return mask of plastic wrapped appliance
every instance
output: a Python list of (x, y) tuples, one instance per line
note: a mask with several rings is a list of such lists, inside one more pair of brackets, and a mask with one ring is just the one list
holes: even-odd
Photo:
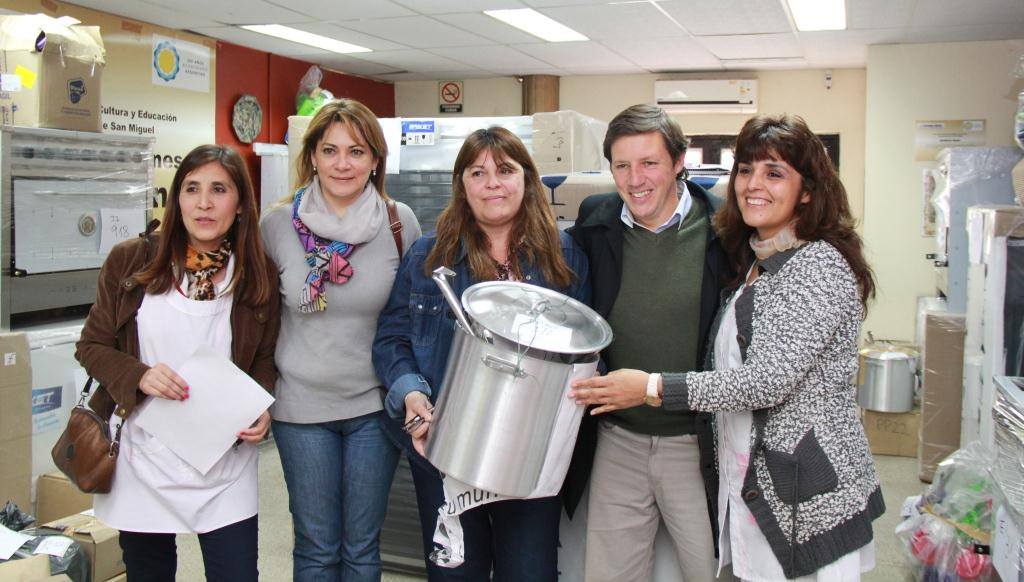
[(1018, 514), (1024, 514), (1024, 378), (1020, 377), (997, 376), (995, 380), (996, 390), (995, 402), (991, 414), (994, 424), (995, 462), (992, 468), (993, 475), (1008, 503)]
[(947, 297), (950, 311), (954, 313), (964, 313), (966, 309), (968, 256), (966, 213), (968, 207), (983, 204), (1013, 204), (1014, 196), (1010, 174), (1013, 167), (1022, 157), (1022, 152), (1017, 147), (957, 147), (944, 149), (938, 155), (939, 169), (936, 193), (932, 201), (936, 212), (936, 250), (933, 256), (936, 267), (937, 288)]
[(964, 386), (961, 443), (978, 440), (992, 447), (993, 429), (991, 412), (995, 393), (994, 376), (1024, 376), (1024, 208), (1012, 205), (970, 207), (967, 214), (968, 254), (966, 338), (964, 344)]
[(5, 127), (0, 132), (0, 303), (0, 329), (9, 329), (17, 316), (92, 303), (95, 297), (98, 271), (112, 242), (135, 236), (145, 228), (152, 189), (152, 139), (47, 129)]

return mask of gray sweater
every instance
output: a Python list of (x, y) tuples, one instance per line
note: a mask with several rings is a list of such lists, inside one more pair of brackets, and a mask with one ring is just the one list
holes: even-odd
[[(859, 417), (851, 379), (857, 367), (857, 340), (863, 313), (857, 283), (847, 262), (835, 247), (821, 240), (796, 249), (778, 253), (759, 263), (760, 277), (736, 300), (737, 334), (744, 366), (722, 371), (664, 375), (664, 406), (670, 410), (753, 410), (753, 429), (750, 459), (742, 490), (743, 498), (789, 579), (807, 575), (872, 541), (872, 523), (885, 509), (875, 467)], [(710, 337), (717, 335), (717, 321)]]
[[(355, 274), (344, 284), (326, 283), (327, 308), (324, 312), (303, 313), (298, 310), (299, 295), (310, 269), (305, 260), (305, 253), (291, 221), (291, 206), (280, 206), (267, 212), (261, 222), (262, 236), (267, 252), (279, 267), (281, 300), (281, 327), (274, 358), (279, 372), (271, 415), (277, 420), (296, 423), (315, 423), (353, 418), (382, 410), (382, 387), (372, 367), (370, 350), (376, 332), (378, 315), (386, 303), (399, 263), (396, 246), (386, 219), (376, 237), (355, 247), (349, 259)], [(418, 221), (409, 207), (398, 201), (398, 213), (403, 226), (402, 239), (406, 250), (421, 234)]]

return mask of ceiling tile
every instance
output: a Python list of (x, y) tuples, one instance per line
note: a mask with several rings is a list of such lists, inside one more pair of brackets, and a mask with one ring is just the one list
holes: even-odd
[(659, 4), (692, 34), (712, 36), (722, 35), (760, 34), (791, 32), (792, 28), (782, 5), (782, 0), (769, 1), (761, 0), (719, 0), (715, 2), (696, 2), (684, 0), (669, 0)]
[(642, 38), (650, 38), (676, 36), (685, 33), (668, 18), (649, 3), (633, 3), (595, 6), (578, 6), (547, 8), (540, 11), (546, 15), (594, 40), (617, 39), (637, 39), (638, 31), (642, 31)]
[(556, 68), (566, 68), (592, 66), (621, 67), (629, 67), (632, 63), (598, 43), (593, 41), (550, 43), (524, 45), (517, 45), (516, 48)]
[(478, 78), (493, 77), (494, 73), (483, 71), (476, 73), (464, 71), (441, 71), (439, 72), (410, 72), (381, 75), (379, 79), (390, 81), (412, 81), (435, 80), (456, 80), (470, 78)]
[(190, 29), (194, 32), (243, 46), (279, 55), (291, 57), (302, 55), (318, 54), (327, 55), (332, 53), (301, 44), (283, 40), (231, 26), (222, 26), (218, 27), (201, 27)]
[[(341, 41), (346, 42), (374, 50), (398, 50), (410, 47), (387, 40), (361, 33), (332, 22), (311, 22), (291, 25), (295, 28)], [(350, 26), (358, 23), (349, 22)]]
[(890, 44), (900, 42), (903, 32), (899, 29), (889, 29), (885, 30), (839, 31), (804, 32), (797, 34), (797, 40), (807, 61), (818, 64), (827, 63), (836, 68), (836, 63), (842, 63), (846, 66), (862, 67), (866, 65), (867, 53), (867, 46), (877, 44)]
[(726, 70), (756, 70), (779, 69), (800, 69), (809, 67), (807, 61), (801, 57), (794, 58), (753, 58), (743, 59), (723, 60), (723, 65)]
[(476, 68), (470, 65), (433, 54), (420, 50), (399, 50), (395, 51), (384, 51), (368, 53), (359, 53), (351, 57), (415, 72), (450, 71), (470, 71)]
[(563, 70), (546, 66), (538, 66), (536, 67), (517, 68), (505, 69), (493, 69), (494, 72), (500, 76), (544, 75), (563, 76), (566, 74)]
[(328, 55), (296, 55), (294, 58), (305, 60), (336, 71), (357, 75), (370, 76), (380, 75), (398, 71), (402, 69), (358, 59), (343, 55), (333, 54)]
[(357, 29), (361, 32), (413, 47), (424, 48), (482, 45), (488, 44), (490, 40), (425, 16), (365, 20), (358, 23)]
[(717, 36), (701, 36), (696, 39), (708, 50), (721, 59), (769, 58), (782, 58), (803, 57), (795, 35), (790, 33), (783, 34), (764, 34)]
[(847, 21), (847, 30), (880, 29), (901, 29), (909, 23), (913, 7), (917, 0), (861, 0), (846, 3)]
[(290, 0), (286, 2), (282, 0), (272, 0), (281, 5), (286, 5), (289, 9), (312, 17), (313, 20), (351, 20), (408, 16), (416, 15), (414, 12), (390, 0), (374, 0), (370, 2), (363, 0)]
[(509, 44), (541, 43), (545, 41), (481, 13), (464, 13), (456, 14), (439, 15), (433, 18), (451, 25), (484, 37), (494, 42)]
[(432, 49), (428, 52), (484, 69), (493, 70), (497, 69), (522, 71), (531, 68), (551, 68), (547, 64), (511, 47), (499, 45), (489, 45), (491, 46), (444, 48)]
[[(910, 23), (911, 27), (947, 27), (983, 24), (1024, 24), (1024, 1), (1020, 0), (930, 0), (917, 2)], [(1024, 34), (1024, 28), (1019, 28), (1017, 38)]]
[(644, 69), (663, 71), (668, 70), (682, 70), (712, 68), (720, 67), (719, 59), (690, 37), (677, 37), (675, 38), (624, 40), (608, 40), (601, 43)]
[(570, 75), (634, 75), (649, 72), (645, 69), (632, 66), (628, 67), (574, 67), (565, 69), (563, 74)]
[(114, 14), (127, 18), (177, 29), (182, 29), (205, 26), (216, 26), (220, 24), (203, 12), (185, 12), (136, 0), (76, 0), (75, 4), (81, 6)]
[(536, 8), (544, 8), (558, 6), (581, 5), (602, 5), (607, 4), (609, 0), (522, 0), (531, 7)]
[(1006, 24), (973, 25), (946, 27), (911, 28), (906, 31), (903, 40), (907, 43), (954, 42), (990, 40), (1020, 39), (1024, 34), (1024, 25), (1017, 23), (1008, 23)]
[(310, 17), (262, 0), (245, 0), (244, 2), (199, 0), (147, 0), (154, 5), (158, 5), (184, 13), (202, 14), (208, 18), (223, 24), (286, 24), (309, 21)]
[(528, 7), (523, 2), (516, 0), (396, 0), (406, 7), (416, 12), (429, 15), (451, 13), (481, 12), (485, 10), (500, 9), (516, 9)]

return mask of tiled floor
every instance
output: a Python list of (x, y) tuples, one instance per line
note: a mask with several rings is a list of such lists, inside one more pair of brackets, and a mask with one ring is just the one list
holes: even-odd
[[(278, 453), (273, 444), (265, 444), (260, 451), (260, 551), (259, 566), (262, 580), (270, 582), (285, 582), (291, 579), (291, 545), (292, 533), (286, 493)], [(863, 578), (864, 582), (900, 582), (913, 580), (901, 548), (892, 533), (899, 520), (899, 509), (906, 497), (920, 493), (926, 486), (917, 479), (917, 464), (916, 459), (880, 456), (876, 458), (887, 509), (886, 514), (874, 523), (876, 544), (876, 568)], [(194, 582), (203, 580), (201, 556), (195, 536), (178, 536), (179, 556), (178, 582)], [(388, 572), (384, 572), (383, 582), (415, 582), (423, 578)]]

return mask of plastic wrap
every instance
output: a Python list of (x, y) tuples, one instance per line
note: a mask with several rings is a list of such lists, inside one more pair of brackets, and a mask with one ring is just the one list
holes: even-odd
[(934, 200), (936, 215), (936, 260), (948, 263), (943, 290), (948, 300), (950, 311), (964, 313), (966, 306), (966, 281), (968, 265), (967, 218), (967, 207), (983, 204), (1013, 204), (1014, 198), (1010, 173), (1013, 167), (1022, 158), (1022, 152), (1016, 147), (958, 147), (942, 150), (938, 156), (940, 177)]
[[(963, 435), (970, 440), (979, 439), (988, 446), (993, 445), (993, 428), (991, 412), (995, 395), (994, 376), (1024, 375), (1024, 208), (1012, 205), (970, 207), (967, 222), (970, 267), (968, 275), (967, 313), (964, 361), (977, 362), (978, 366), (965, 367), (964, 382), (963, 421), (972, 431)], [(978, 392), (968, 391), (967, 387), (978, 387)]]
[(921, 418), (919, 459), (919, 477), (922, 481), (931, 482), (939, 462), (959, 448), (963, 392), (962, 385), (964, 355), (965, 315), (948, 313), (944, 301), (929, 298), (920, 300), (918, 314), (921, 351)]
[[(27, 529), (20, 532), (34, 537), (26, 542), (11, 556), (10, 560), (26, 559), (34, 555), (35, 550), (50, 538), (61, 538), (62, 545), (67, 543), (66, 548), (62, 555), (56, 556), (51, 554), (47, 556), (50, 563), (50, 574), (54, 576), (64, 574), (74, 582), (90, 582), (90, 564), (88, 556), (83, 548), (77, 541), (57, 533), (47, 531), (43, 532), (33, 529)], [(0, 564), (4, 563), (4, 560), (0, 560)]]
[(994, 486), (988, 473), (992, 458), (979, 443), (973, 443), (967, 447), (957, 451), (939, 465), (933, 484), (927, 488), (920, 501), (920, 514), (910, 518), (898, 525), (895, 532), (914, 571), (916, 580), (952, 582), (966, 581), (984, 582), (997, 580), (988, 551), (993, 527), (993, 496)]
[(1024, 514), (1024, 378), (999, 376), (996, 380), (996, 396), (992, 411), (996, 459), (991, 471), (1009, 505), (1018, 513)]
[(0, 513), (0, 525), (1, 525), (13, 531), (22, 531), (35, 521), (35, 517), (23, 511), (13, 502), (7, 501)]
[(583, 172), (608, 170), (609, 165), (603, 154), (603, 140), (608, 127), (607, 123), (573, 111), (538, 112), (533, 115), (531, 152), (540, 174)]
[(300, 81), (296, 96), (296, 111), (299, 116), (312, 116), (327, 102), (334, 99), (334, 94), (320, 87), (323, 77), (322, 69), (314, 65), (309, 68)]

